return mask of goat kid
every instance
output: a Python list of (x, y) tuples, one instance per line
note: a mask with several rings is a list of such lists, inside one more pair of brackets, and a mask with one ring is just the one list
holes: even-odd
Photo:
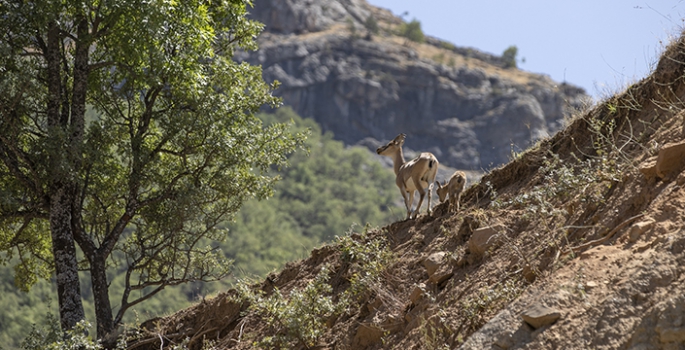
[(436, 191), (438, 195), (440, 202), (444, 202), (447, 196), (449, 195), (448, 213), (456, 209), (455, 211), (459, 211), (460, 205), (460, 197), (466, 183), (466, 174), (461, 171), (457, 171), (450, 177), (449, 181), (442, 185), (436, 181), (437, 189)]

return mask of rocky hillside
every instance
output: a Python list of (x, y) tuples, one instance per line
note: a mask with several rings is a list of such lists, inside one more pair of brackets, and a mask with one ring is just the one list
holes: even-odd
[(128, 344), (130, 349), (167, 349), (184, 342), (193, 350), (212, 343), (218, 349), (282, 348), (291, 349), (683, 349), (685, 338), (685, 145), (685, 35), (667, 47), (653, 74), (600, 104), (575, 115), (565, 129), (535, 145), (504, 166), (494, 169), (464, 192), (459, 213), (447, 213), (445, 203), (438, 206), (433, 214), (379, 228), (361, 229), (311, 252), (311, 257), (290, 264), (262, 281), (247, 283), (169, 316), (143, 322), (138, 338)]
[(408, 135), (408, 147), (433, 152), (444, 165), (467, 170), (483, 170), (506, 163), (512, 154), (528, 147), (538, 140), (556, 132), (573, 110), (579, 108), (588, 97), (582, 89), (568, 84), (555, 82), (546, 76), (505, 67), (506, 63), (502, 58), (428, 37), (421, 43), (411, 41), (398, 35), (404, 22), (388, 11), (371, 6), (364, 0), (256, 0), (252, 17), (266, 24), (265, 31), (259, 40), (260, 48), (257, 52), (239, 54), (239, 59), (263, 66), (265, 80), (282, 82), (277, 94), (301, 116), (313, 118), (347, 145), (361, 143), (374, 150), (380, 140), (388, 140), (403, 132)]

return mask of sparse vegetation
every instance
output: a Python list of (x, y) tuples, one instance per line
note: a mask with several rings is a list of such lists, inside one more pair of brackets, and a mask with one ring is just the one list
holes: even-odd
[(263, 348), (291, 348), (295, 346), (303, 346), (306, 350), (315, 345), (326, 330), (326, 322), (329, 318), (341, 314), (348, 306), (344, 303), (335, 303), (331, 294), (332, 289), (329, 283), (330, 268), (323, 266), (317, 276), (301, 290), (293, 290), (286, 296), (276, 288), (270, 296), (265, 296), (263, 292), (251, 290), (246, 283), (238, 283), (237, 287), (240, 294), (241, 302), (249, 303), (249, 309), (262, 319), (270, 329), (271, 336), (267, 336), (254, 341), (254, 345)]
[(369, 33), (376, 35), (379, 33), (380, 29), (378, 23), (373, 15), (371, 15), (365, 20), (364, 25), (365, 27)]
[(517, 60), (518, 50), (517, 46), (512, 45), (505, 49), (502, 55), (502, 58), (504, 62), (504, 67), (507, 68), (517, 68)]
[(457, 47), (453, 44), (449, 42), (445, 41), (441, 41), (440, 43), (440, 47), (447, 50), (452, 51), (454, 51), (456, 48)]
[(346, 298), (353, 302), (358, 300), (370, 291), (378, 291), (383, 288), (382, 274), (388, 267), (393, 257), (392, 253), (387, 246), (387, 242), (380, 235), (373, 238), (368, 237), (368, 225), (363, 233), (356, 239), (350, 234), (337, 238), (337, 245), (341, 251), (343, 261), (353, 265), (350, 266), (350, 286), (346, 291)]
[(493, 286), (489, 286), (481, 288), (473, 293), (468, 297), (460, 301), (460, 309), (465, 318), (465, 331), (472, 331), (481, 327), (489, 317), (503, 306), (509, 303), (520, 295), (522, 291), (522, 283), (513, 279), (508, 279), (502, 283), (498, 283)]
[(444, 63), (445, 55), (446, 54), (442, 53), (443, 52), (437, 54), (432, 57), (433, 61), (434, 61), (437, 63), (442, 64)]
[(350, 37), (353, 39), (357, 39), (359, 36), (357, 32), (356, 26), (354, 22), (351, 18), (348, 18), (346, 19), (348, 30), (350, 33)]
[(322, 266), (320, 272), (301, 290), (292, 290), (287, 296), (276, 288), (268, 297), (263, 291), (254, 291), (246, 281), (242, 281), (237, 284), (238, 296), (234, 301), (240, 304), (244, 302), (250, 304), (248, 309), (269, 326), (272, 335), (255, 340), (255, 346), (270, 348), (281, 348), (295, 346), (302, 346), (307, 349), (316, 345), (327, 329), (326, 322), (348, 311), (372, 291), (377, 291), (382, 288), (381, 273), (386, 270), (392, 256), (381, 237), (369, 238), (367, 226), (363, 233), (353, 238), (351, 230), (348, 235), (338, 238), (336, 244), (341, 253), (341, 258), (348, 264), (350, 287), (343, 293), (336, 296), (332, 294), (332, 288), (330, 284), (330, 276), (334, 273), (329, 266)]
[(424, 42), (424, 34), (421, 28), (421, 22), (415, 19), (411, 19), (413, 20), (409, 22), (404, 22), (400, 27), (398, 35), (406, 38), (414, 42), (420, 43)]

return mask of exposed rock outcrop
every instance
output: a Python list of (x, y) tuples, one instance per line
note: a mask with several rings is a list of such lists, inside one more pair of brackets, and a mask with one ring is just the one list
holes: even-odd
[[(579, 107), (587, 97), (582, 89), (566, 84), (558, 84), (546, 76), (505, 68), (501, 58), (468, 48), (461, 48), (431, 37), (423, 45), (392, 35), (403, 21), (389, 12), (371, 6), (363, 0), (331, 0), (325, 1), (295, 0), (255, 1), (252, 17), (265, 23), (267, 28), (260, 38), (260, 51), (239, 54), (238, 59), (262, 65), (266, 81), (278, 80), (283, 85), (275, 92), (301, 116), (313, 118), (327, 131), (333, 132), (336, 138), (348, 144), (356, 144), (367, 137), (385, 141), (403, 132), (409, 136), (408, 148), (435, 153), (442, 164), (461, 169), (480, 170), (503, 164), (509, 160), (513, 151), (517, 152), (559, 129), (571, 110)], [(379, 24), (380, 34), (373, 34), (364, 27), (369, 19)]]

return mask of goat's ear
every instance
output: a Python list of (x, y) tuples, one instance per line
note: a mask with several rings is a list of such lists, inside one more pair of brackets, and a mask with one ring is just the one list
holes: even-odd
[(404, 142), (406, 135), (407, 134), (401, 133), (393, 139), (393, 142), (397, 144), (402, 144)]

